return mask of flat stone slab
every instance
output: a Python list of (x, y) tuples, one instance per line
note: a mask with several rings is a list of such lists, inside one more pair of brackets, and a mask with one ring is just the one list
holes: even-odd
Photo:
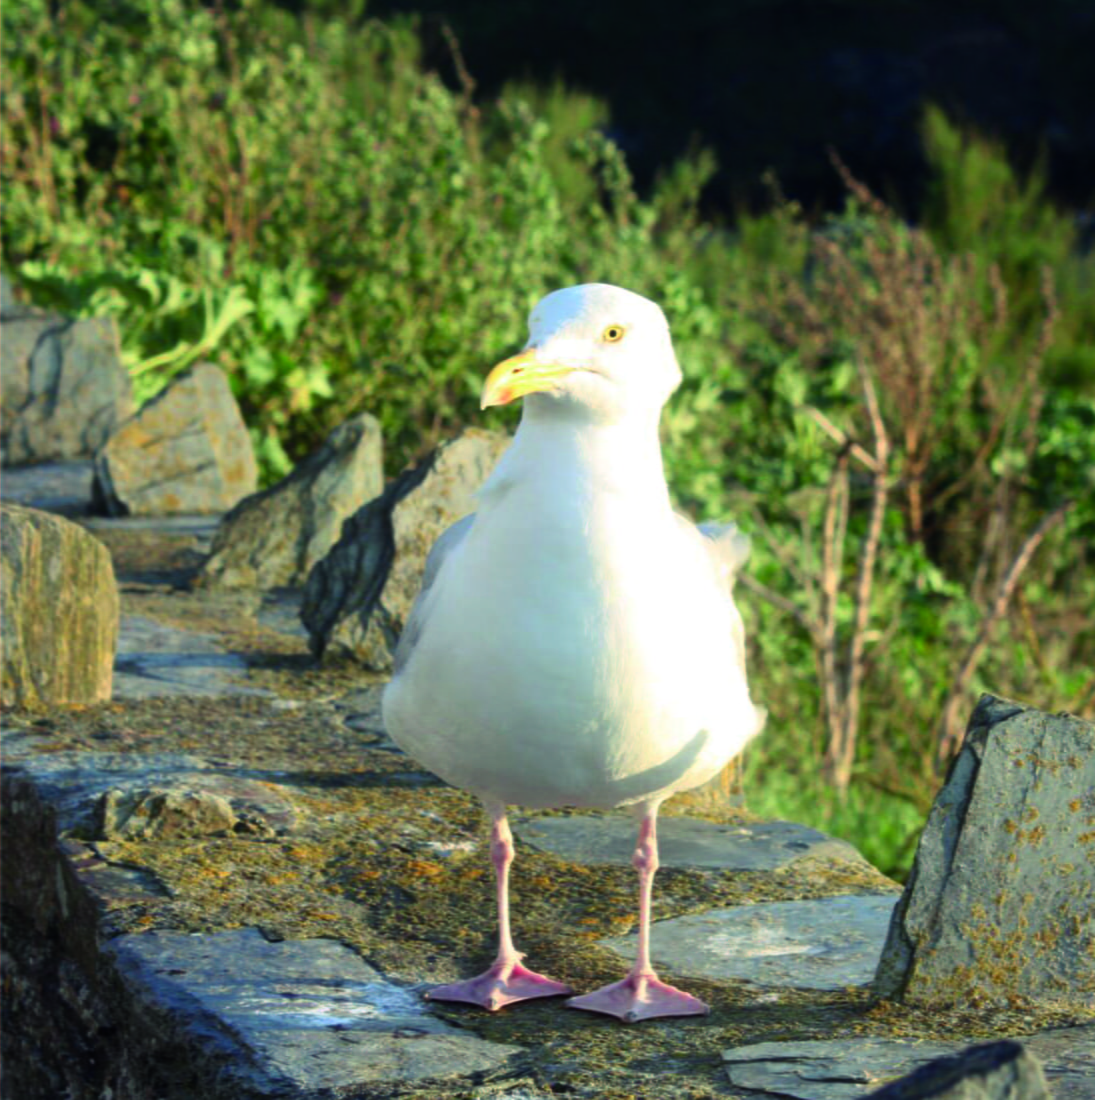
[(1084, 1025), (1073, 1027), (1052, 1029), (1020, 1039), (1024, 1047), (1041, 1061), (1055, 1100), (1095, 1100), (1095, 1025)]
[(282, 834), (292, 830), (297, 820), (296, 808), (283, 787), (265, 779), (246, 775), (228, 765), (220, 768), (205, 759), (186, 753), (145, 754), (129, 752), (35, 752), (33, 736), (6, 733), (3, 758), (5, 767), (15, 767), (31, 776), (39, 790), (55, 809), (59, 832), (93, 835), (97, 828), (98, 802), (109, 791), (131, 792), (148, 789), (198, 790), (227, 799), (236, 813), (263, 820), (271, 830)]
[(315, 939), (270, 943), (255, 928), (201, 935), (162, 932), (122, 935), (107, 947), (122, 975), (141, 997), (170, 1012), (170, 1026), (182, 1036), (199, 1031), (204, 1041), (201, 1056), (224, 1058), (223, 1075), (237, 1079), (242, 1089), (294, 1090), (292, 1096), (379, 1082), (395, 1085), (481, 1074), (503, 1067), (521, 1048), (485, 1040), (431, 1016), (416, 990), (390, 982), (349, 948), (333, 940)]
[(212, 637), (178, 628), (148, 617), (128, 615), (122, 617), (114, 675), (113, 695), (115, 699), (138, 699), (176, 695), (266, 694), (259, 689), (233, 682), (232, 675), (247, 672), (247, 661), (241, 656), (227, 651)]
[[(800, 901), (764, 903), (720, 909), (658, 922), (651, 929), (651, 948), (655, 963), (679, 975), (714, 980), (737, 979), (768, 987), (835, 990), (867, 984), (873, 978), (896, 900), (896, 895), (850, 895)], [(598, 940), (601, 945), (630, 960), (635, 956), (636, 935)]]
[(828, 1040), (760, 1043), (726, 1050), (722, 1055), (730, 1082), (736, 1086), (780, 1097), (792, 1097), (798, 1100), (855, 1100), (937, 1058), (955, 1054), (968, 1044), (906, 1041), (891, 1039), (857, 1038), (846, 1040)]
[(71, 517), (88, 515), (93, 509), (94, 466), (91, 459), (81, 461), (45, 463), (33, 466), (6, 468), (0, 476), (0, 500)]
[[(702, 819), (664, 816), (658, 822), (659, 857), (663, 866), (732, 871), (774, 871), (806, 858), (863, 861), (853, 845), (799, 824), (781, 821), (741, 825), (720, 824)], [(575, 862), (630, 866), (638, 828), (633, 817), (622, 815), (576, 815), (521, 819), (516, 826), (517, 835), (535, 848)]]
[(90, 516), (80, 519), (81, 524), (107, 546), (111, 553), (116, 572), (121, 575), (137, 576), (195, 569), (208, 557), (219, 523), (219, 517), (204, 515), (177, 515), (173, 516), (136, 516), (116, 517)]
[[(864, 1037), (848, 1039), (757, 1043), (725, 1050), (722, 1055), (730, 1082), (737, 1087), (795, 1100), (848, 1100), (871, 1095), (874, 1091), (934, 1060), (959, 1053), (970, 1045), (966, 1042), (936, 1042)], [(1015, 1040), (1041, 1063), (1054, 1100), (1095, 1100), (1095, 1025), (1051, 1030)], [(969, 1092), (970, 1097), (986, 1094)]]

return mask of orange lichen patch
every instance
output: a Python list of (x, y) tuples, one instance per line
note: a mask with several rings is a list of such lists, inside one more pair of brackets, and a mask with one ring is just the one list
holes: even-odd
[(444, 872), (444, 868), (438, 864), (422, 860), (412, 860), (405, 865), (407, 871), (412, 875), (420, 875), (430, 877), (439, 875)]

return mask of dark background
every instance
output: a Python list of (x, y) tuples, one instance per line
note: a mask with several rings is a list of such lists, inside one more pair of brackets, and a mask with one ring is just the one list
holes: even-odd
[(611, 135), (622, 145), (642, 186), (692, 144), (714, 148), (721, 168), (704, 198), (711, 207), (730, 211), (765, 198), (760, 175), (771, 167), (788, 195), (811, 207), (839, 205), (843, 191), (828, 163), (826, 148), (833, 145), (857, 174), (913, 215), (925, 176), (917, 128), (924, 103), (938, 103), (959, 121), (1003, 140), (1018, 165), (1028, 167), (1044, 155), (1053, 196), (1064, 205), (1084, 209), (1091, 201), (1095, 176), (1095, 0), (959, 0), (924, 2), (890, 0), (681, 0), (677, 4), (601, 0), (377, 0), (368, 4), (368, 16), (420, 12), (427, 61), (455, 85), (457, 75), (443, 27), (452, 27), (480, 94), (489, 95), (510, 78), (550, 81), (556, 77), (608, 100), (612, 109)]

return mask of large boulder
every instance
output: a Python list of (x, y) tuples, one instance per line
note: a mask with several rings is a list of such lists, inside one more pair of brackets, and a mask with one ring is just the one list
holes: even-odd
[(116, 431), (96, 457), (96, 474), (103, 501), (110, 514), (158, 515), (207, 514), (226, 511), (257, 488), (257, 468), (248, 433), (224, 372), (211, 363), (200, 363), (179, 376)]
[(119, 624), (119, 599), (110, 557), (105, 547), (79, 526), (60, 517), (6, 503), (0, 506), (0, 569), (2, 573), (2, 700), (5, 705), (26, 706), (60, 703), (92, 703), (110, 699), (113, 667)]
[(874, 983), (876, 994), (924, 1005), (1017, 1003), (1027, 998), (1047, 1005), (1089, 1009), (1095, 1002), (1095, 725), (1072, 716), (1047, 714), (1018, 703), (985, 694), (975, 709), (961, 750), (930, 813), (907, 886), (895, 910)]
[(382, 438), (379, 421), (364, 413), (333, 430), (322, 447), (275, 486), (242, 500), (223, 520), (199, 581), (204, 584), (228, 588), (249, 587), (268, 588), (303, 585), (312, 566), (326, 555), (341, 534), (343, 522), (383, 491)]
[(134, 411), (130, 378), (121, 361), (117, 328), (112, 318), (71, 321), (59, 317), (19, 313), (4, 317), (0, 356), (0, 442), (5, 466), (91, 457), (107, 440), (117, 425)]
[(378, 497), (345, 522), (340, 540), (312, 570), (305, 587), (301, 617), (310, 634), (311, 649), (318, 657), (328, 652), (348, 654), (374, 670), (389, 670), (400, 634), (421, 584), (426, 558), (435, 540), (446, 528), (475, 509), (474, 493), (480, 488), (511, 440), (503, 433), (471, 429), (436, 450), (422, 462), (401, 475)]

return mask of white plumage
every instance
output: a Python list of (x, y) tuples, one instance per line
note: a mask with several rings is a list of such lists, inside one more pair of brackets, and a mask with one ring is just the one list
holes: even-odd
[[(384, 696), (384, 718), (391, 736), (406, 751), (447, 782), (478, 794), (495, 818), (495, 849), (507, 849), (504, 804), (608, 808), (633, 803), (648, 821), (655, 866), (654, 818), (658, 804), (672, 793), (701, 784), (718, 772), (763, 725), (763, 714), (750, 701), (745, 674), (743, 625), (730, 593), (734, 575), (747, 554), (748, 541), (731, 527), (704, 534), (671, 509), (657, 434), (660, 409), (681, 378), (663, 313), (654, 303), (616, 287), (593, 285), (558, 290), (533, 310), (527, 350), (493, 370), (484, 388), (484, 405), (526, 397), (517, 437), (479, 495), (478, 510), (444, 534), (430, 555), (425, 582), (401, 642), (395, 675)], [(578, 1005), (633, 1018), (686, 1009), (654, 1011), (647, 981), (637, 1006)], [(488, 1005), (507, 1002), (505, 980), (493, 975), (492, 995), (449, 997)]]

